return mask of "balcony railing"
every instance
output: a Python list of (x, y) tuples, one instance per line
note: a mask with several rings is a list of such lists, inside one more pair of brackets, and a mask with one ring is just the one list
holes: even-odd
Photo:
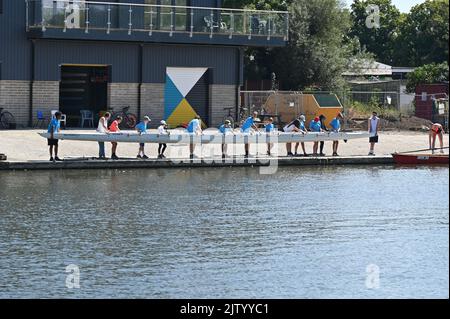
[(37, 29), (43, 32), (49, 29), (60, 29), (64, 32), (69, 32), (73, 29), (81, 30), (85, 33), (96, 32), (100, 31), (107, 35), (116, 32), (125, 32), (129, 35), (138, 32), (150, 37), (157, 33), (165, 33), (171, 37), (177, 33), (184, 34), (192, 38), (199, 34), (207, 35), (211, 38), (218, 36), (225, 36), (231, 39), (238, 36), (251, 38), (256, 37), (264, 37), (268, 40), (274, 38), (288, 40), (289, 16), (287, 12), (281, 11), (269, 11), (217, 8), (138, 4), (89, 1), (49, 0), (26, 0), (26, 23), (27, 31)]

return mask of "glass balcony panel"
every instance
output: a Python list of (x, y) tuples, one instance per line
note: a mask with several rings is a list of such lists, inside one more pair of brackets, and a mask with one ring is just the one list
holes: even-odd
[(153, 31), (157, 28), (158, 16), (158, 11), (156, 7), (146, 7), (144, 13), (144, 30), (148, 31), (152, 30)]
[(274, 34), (277, 36), (282, 37), (286, 36), (287, 32), (287, 17), (283, 15), (279, 14), (278, 13), (275, 17), (274, 22)]
[(191, 37), (197, 34), (208, 34), (211, 38), (217, 35), (235, 36), (258, 37), (285, 39), (288, 33), (288, 13), (252, 10), (236, 10), (224, 8), (213, 8), (189, 7), (186, 0), (145, 0), (144, 4), (113, 2), (100, 3), (91, 1), (43, 0), (27, 0), (27, 28), (40, 28), (45, 32), (46, 28), (58, 28), (66, 30), (73, 29), (79, 29), (87, 31), (94, 30), (103, 30), (108, 34), (117, 31), (128, 31), (128, 33), (143, 31), (151, 33), (164, 31), (168, 32), (189, 33)]
[(89, 14), (88, 18), (89, 24), (89, 28), (92, 29), (104, 30), (108, 25), (108, 6), (102, 5), (91, 5), (93, 4), (89, 5)]
[(247, 34), (248, 25), (247, 20), (248, 22), (247, 14), (240, 12), (235, 12), (234, 15), (234, 33), (241, 35)]
[(190, 24), (191, 22), (189, 10), (186, 8), (188, 3), (187, 4), (187, 0), (175, 0), (174, 3), (176, 7), (174, 10), (175, 18), (174, 16), (175, 24), (175, 30), (180, 31), (190, 31)]
[(65, 6), (61, 6), (62, 3), (59, 3), (48, 0), (42, 2), (42, 18), (44, 22), (46, 28), (52, 28), (63, 27), (65, 18)]
[(187, 13), (187, 9), (183, 8), (176, 8), (175, 11), (175, 30), (180, 31), (185, 31), (189, 30), (187, 26), (190, 26), (190, 17), (188, 17)]
[(226, 11), (222, 10), (220, 13), (221, 33), (228, 33), (226, 34), (233, 32), (233, 27), (234, 29), (233, 22), (233, 15), (231, 11)]

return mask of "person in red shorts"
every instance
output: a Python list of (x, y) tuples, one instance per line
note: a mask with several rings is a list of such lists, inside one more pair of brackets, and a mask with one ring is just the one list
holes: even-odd
[[(123, 117), (118, 116), (112, 123), (109, 128), (109, 132), (114, 133), (120, 132), (120, 130), (119, 126), (123, 119), (121, 118)], [(118, 160), (119, 158), (116, 154), (118, 143), (116, 142), (111, 142), (112, 146), (112, 154), (111, 159), (114, 160)]]

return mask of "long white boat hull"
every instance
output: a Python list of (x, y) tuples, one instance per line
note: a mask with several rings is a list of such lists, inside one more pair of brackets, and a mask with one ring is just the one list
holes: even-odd
[[(296, 133), (252, 133), (218, 134), (219, 133), (198, 135), (186, 133), (171, 133), (170, 135), (148, 134), (139, 134), (133, 131), (116, 133), (105, 134), (97, 133), (55, 133), (53, 137), (60, 140), (103, 142), (138, 143), (155, 143), (178, 144), (242, 144), (273, 143), (286, 143), (309, 142), (330, 141), (349, 140), (365, 138), (369, 138), (369, 134), (364, 132), (348, 133), (310, 133), (306, 134)], [(50, 138), (50, 133), (38, 133), (45, 138)]]

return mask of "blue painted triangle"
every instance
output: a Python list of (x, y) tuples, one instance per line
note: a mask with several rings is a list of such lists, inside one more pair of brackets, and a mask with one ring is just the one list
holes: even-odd
[(165, 93), (164, 114), (165, 119), (167, 120), (184, 98), (183, 96), (177, 88), (169, 76), (167, 74), (166, 78)]

